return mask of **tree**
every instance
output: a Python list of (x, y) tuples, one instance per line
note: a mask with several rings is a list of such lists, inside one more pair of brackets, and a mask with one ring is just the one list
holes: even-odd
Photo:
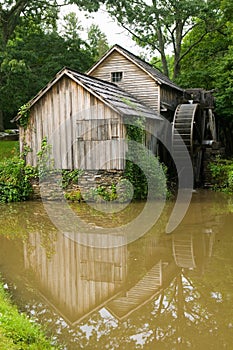
[[(101, 3), (104, 3), (110, 15), (116, 19), (120, 25), (131, 33), (133, 38), (142, 46), (149, 48), (152, 52), (157, 51), (160, 55), (164, 74), (169, 75), (168, 63), (166, 54), (168, 50), (172, 50), (174, 55), (173, 78), (176, 78), (180, 72), (180, 62), (192, 48), (199, 44), (208, 32), (216, 31), (216, 18), (218, 18), (220, 12), (219, 5), (221, 0), (153, 0), (149, 2), (144, 0), (133, 0), (135, 1), (123, 0), (117, 1), (113, 0), (91, 1), (92, 5), (90, 7), (90, 1), (75, 0), (74, 2), (81, 8), (84, 8), (90, 11), (96, 10)], [(206, 30), (187, 48), (186, 52), (181, 52), (181, 46), (184, 39), (193, 28), (201, 26)]]
[(89, 29), (88, 32), (88, 39), (90, 47), (91, 52), (91, 56), (94, 58), (94, 62), (95, 62), (100, 59), (103, 55), (109, 48), (106, 35), (103, 33), (102, 33), (100, 29), (97, 25), (93, 24), (92, 24)]
[[(6, 48), (9, 41), (12, 37), (17, 26), (21, 23), (22, 19), (26, 20), (33, 21), (41, 23), (43, 21), (47, 26), (48, 23), (53, 24), (57, 17), (58, 6), (56, 0), (45, 1), (47, 0), (0, 0), (0, 68), (4, 59), (5, 53)], [(3, 119), (3, 111), (0, 105), (0, 130), (4, 130)], [(3, 81), (2, 74), (0, 74), (0, 87), (4, 86), (3, 85)]]
[[(96, 29), (96, 37), (94, 41), (94, 34), (90, 32), (90, 38), (85, 40), (80, 37), (83, 30), (74, 14), (67, 15), (64, 20), (65, 21), (62, 33), (58, 33), (57, 28), (57, 23), (59, 8), (70, 1), (65, 1), (60, 5), (54, 0), (8, 0), (4, 1), (0, 0), (0, 130), (4, 130), (3, 118), (7, 124), (19, 107), (29, 99), (36, 93), (65, 65), (83, 72), (86, 70), (94, 63), (104, 37), (102, 33)], [(95, 49), (91, 46), (94, 42), (99, 45)]]
[[(193, 48), (192, 52), (188, 53), (184, 58), (181, 63), (181, 72), (179, 76), (176, 80), (176, 82), (185, 88), (190, 87), (202, 87), (207, 90), (215, 89), (215, 81), (216, 63), (221, 64), (222, 59), (227, 51), (229, 43), (229, 38), (226, 34), (226, 29), (222, 28), (222, 30), (207, 34), (200, 44)], [(203, 31), (203, 28), (199, 27), (192, 30), (184, 41), (182, 47), (182, 51), (186, 51), (190, 44), (192, 44), (196, 37), (202, 35)]]
[[(215, 32), (207, 34), (200, 44), (193, 49), (182, 61), (181, 66), (181, 73), (176, 81), (179, 84), (184, 87), (201, 87), (207, 90), (213, 90), (215, 97), (215, 111), (218, 118), (219, 130), (219, 136), (226, 148), (226, 153), (231, 156), (233, 152), (232, 132), (233, 128), (233, 105), (232, 101), (233, 87), (233, 77), (232, 73), (233, 67), (233, 34), (232, 36), (233, 24), (228, 19), (229, 13), (224, 11), (223, 12), (223, 16), (218, 19), (220, 23), (216, 23), (216, 26), (222, 29)], [(182, 48), (183, 51), (195, 40), (196, 36), (201, 35), (204, 29), (199, 27), (192, 30), (184, 41)]]
[(5, 126), (10, 127), (9, 121), (16, 113), (19, 107), (35, 95), (51, 78), (57, 71), (61, 69), (63, 61), (63, 57), (62, 53), (65, 48), (64, 41), (56, 32), (46, 33), (40, 28), (34, 26), (34, 28), (20, 28), (15, 33), (15, 38), (8, 41), (1, 67), (1, 79), (2, 83), (1, 88), (1, 95), (0, 97), (1, 107), (4, 112), (5, 118)]

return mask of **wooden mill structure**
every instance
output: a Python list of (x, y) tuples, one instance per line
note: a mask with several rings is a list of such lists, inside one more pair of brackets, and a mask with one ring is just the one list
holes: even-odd
[(177, 105), (174, 115), (172, 125), (172, 146), (173, 152), (182, 162), (182, 157), (184, 157), (183, 149), (183, 145), (180, 145), (180, 138), (176, 136), (180, 135), (189, 152), (193, 164), (194, 176), (196, 183), (200, 183), (202, 176), (201, 172), (203, 169), (203, 160), (206, 147), (210, 147), (217, 142), (216, 125), (213, 111), (214, 109), (214, 99), (211, 93), (200, 89), (186, 90), (186, 92), (191, 98), (188, 102)]
[[(105, 54), (88, 72), (89, 75), (105, 80), (113, 82), (133, 95), (140, 101), (157, 112), (169, 121), (172, 125), (172, 132), (171, 139), (173, 156), (175, 155), (182, 162), (184, 155), (183, 148), (185, 144), (189, 152), (193, 166), (195, 182), (199, 183), (201, 179), (201, 173), (203, 166), (203, 161), (205, 148), (210, 146), (217, 141), (216, 128), (214, 113), (214, 98), (211, 92), (206, 91), (202, 89), (182, 89), (175, 84), (159, 71), (146, 62), (121, 47), (116, 45)], [(184, 143), (182, 145), (177, 135), (181, 136)], [(168, 133), (165, 126), (161, 133)], [(166, 155), (164, 160), (166, 161)]]
[[(213, 110), (214, 106), (214, 100), (212, 94), (201, 89), (185, 90), (175, 84), (157, 69), (120, 46), (115, 44), (85, 75), (68, 68), (63, 68), (28, 104), (28, 111), (30, 115), (27, 127), (20, 125), (20, 147), (23, 152), (25, 143), (31, 151), (27, 156), (27, 162), (32, 165), (37, 165), (37, 154), (41, 147), (42, 138), (47, 137), (51, 144), (56, 167), (63, 169), (74, 169), (81, 168), (87, 170), (105, 169), (110, 170), (124, 170), (127, 150), (127, 128), (124, 121), (129, 117), (134, 119), (144, 117), (146, 125), (145, 145), (153, 154), (158, 155), (166, 163), (167, 159), (165, 148), (158, 142), (155, 135), (168, 133), (165, 120), (169, 121), (172, 125), (171, 139), (172, 151), (182, 162), (184, 144), (189, 151), (193, 166), (195, 179), (197, 183), (201, 180), (203, 157), (206, 148), (216, 142), (216, 130)], [(19, 124), (23, 114), (18, 114), (15, 119)], [(185, 143), (181, 145), (177, 138), (178, 133)]]

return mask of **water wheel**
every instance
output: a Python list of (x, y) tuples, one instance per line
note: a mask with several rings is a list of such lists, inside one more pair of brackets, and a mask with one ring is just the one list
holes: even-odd
[[(193, 165), (194, 179), (197, 184), (200, 180), (200, 176), (202, 159), (202, 151), (203, 129), (204, 129), (203, 120), (200, 107), (196, 102), (192, 104), (181, 104), (177, 106), (174, 116), (172, 130), (172, 143), (173, 155), (182, 162), (182, 158), (184, 157), (184, 145), (185, 144), (190, 155)], [(180, 141), (180, 136), (184, 143), (184, 144)]]

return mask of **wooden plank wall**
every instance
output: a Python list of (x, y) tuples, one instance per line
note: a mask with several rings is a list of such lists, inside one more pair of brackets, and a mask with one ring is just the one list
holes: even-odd
[(160, 127), (158, 121), (155, 122), (154, 120), (150, 119), (149, 118), (146, 122), (146, 128), (147, 132), (145, 134), (145, 147), (153, 153), (151, 154), (158, 155), (158, 144), (156, 136), (160, 131)]
[(161, 88), (161, 101), (164, 102), (173, 107), (173, 110), (175, 110), (176, 106), (180, 103), (180, 99), (181, 101), (183, 94), (181, 90), (179, 93), (179, 91), (163, 85)]
[[(21, 127), (21, 150), (22, 152), (24, 143), (33, 150), (27, 155), (27, 162), (33, 166), (37, 165), (37, 154), (41, 147), (41, 141), (44, 137), (48, 137), (48, 143), (53, 145), (53, 151), (52, 158), (54, 158), (56, 168), (65, 169), (83, 168), (84, 169), (117, 169), (122, 170), (124, 167), (124, 160), (125, 146), (123, 140), (125, 137), (125, 129), (120, 116), (101, 101), (92, 95), (82, 87), (67, 77), (63, 77), (54, 85), (32, 106), (30, 121), (26, 132)], [(111, 162), (107, 162), (110, 158)]]
[[(127, 246), (123, 245), (115, 248), (97, 248), (86, 246), (82, 246), (75, 241), (76, 233), (73, 240), (60, 233), (57, 234), (57, 239), (53, 243), (53, 248), (54, 254), (47, 256), (41, 233), (31, 233), (29, 237), (29, 243), (24, 245), (24, 253), (25, 267), (32, 270), (39, 286), (41, 294), (52, 304), (72, 323), (81, 318), (110, 298), (118, 291), (126, 277), (127, 267)], [(100, 239), (104, 242), (124, 243), (125, 237), (109, 235), (101, 235)], [(90, 236), (90, 241), (94, 238)]]
[(111, 81), (111, 72), (123, 72), (123, 81), (117, 84), (128, 92), (132, 94), (142, 102), (149, 107), (159, 112), (160, 112), (160, 88), (152, 78), (146, 73), (136, 65), (126, 58), (121, 54), (117, 52), (113, 52), (110, 56), (105, 59), (90, 75), (106, 81)]

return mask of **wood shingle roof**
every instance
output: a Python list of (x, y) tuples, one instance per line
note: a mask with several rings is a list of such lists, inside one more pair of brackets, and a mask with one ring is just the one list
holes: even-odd
[[(29, 109), (60, 79), (65, 76), (69, 77), (71, 79), (82, 86), (91, 93), (101, 100), (111, 108), (118, 112), (121, 116), (125, 117), (130, 116), (141, 116), (147, 118), (158, 120), (162, 120), (161, 116), (156, 112), (152, 109), (146, 106), (140, 102), (134, 97), (116, 85), (112, 83), (106, 82), (71, 69), (65, 67), (60, 71), (58, 72), (54, 79), (49, 82), (33, 99), (29, 101)], [(14, 120), (15, 121), (21, 118), (19, 114)]]

